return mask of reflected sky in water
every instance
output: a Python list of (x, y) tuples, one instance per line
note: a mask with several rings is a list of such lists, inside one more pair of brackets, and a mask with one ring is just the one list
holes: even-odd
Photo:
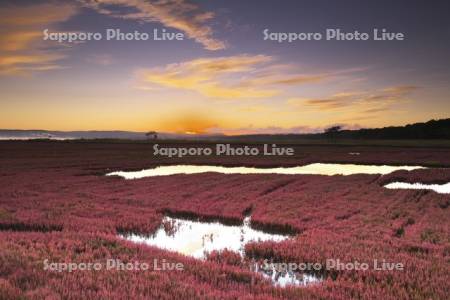
[(122, 171), (113, 172), (106, 175), (110, 176), (115, 175), (120, 176), (126, 179), (135, 179), (156, 176), (163, 176), (179, 174), (195, 174), (209, 172), (215, 172), (225, 174), (285, 174), (292, 175), (296, 174), (315, 175), (341, 175), (364, 174), (387, 174), (399, 170), (411, 170), (423, 168), (419, 166), (400, 166), (378, 165), (337, 164), (319, 163), (313, 163), (306, 166), (269, 168), (239, 167), (232, 167), (201, 165), (181, 165), (161, 166), (151, 169), (147, 169), (139, 171), (132, 171), (128, 172)]

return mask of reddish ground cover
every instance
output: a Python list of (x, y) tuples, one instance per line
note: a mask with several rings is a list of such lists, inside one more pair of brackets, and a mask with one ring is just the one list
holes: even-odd
[[(130, 144), (33, 142), (0, 142), (0, 299), (30, 298), (39, 299), (144, 298), (165, 299), (213, 298), (224, 299), (324, 299), (373, 298), (396, 299), (447, 299), (450, 286), (450, 196), (427, 191), (384, 189), (382, 185), (396, 180), (430, 182), (447, 181), (450, 177), (449, 170), (418, 170), (410, 172), (401, 171), (381, 177), (376, 175), (326, 176), (310, 175), (226, 175), (213, 173), (146, 178), (134, 180), (102, 176), (112, 170), (141, 169), (154, 165), (183, 162), (231, 165), (291, 166), (317, 162), (336, 162), (433, 165), (450, 166), (449, 149), (302, 146), (297, 148), (295, 157), (269, 160), (265, 158), (201, 158), (154, 160), (150, 144)], [(218, 219), (230, 223), (240, 223), (246, 213), (252, 213), (252, 226), (266, 230), (295, 234), (292, 239), (278, 244), (270, 242), (247, 244), (247, 257), (257, 259), (267, 258), (279, 262), (318, 262), (324, 264), (327, 259), (338, 259), (344, 262), (358, 261), (372, 263), (374, 259), (404, 263), (405, 271), (318, 271), (327, 278), (321, 285), (304, 288), (277, 288), (239, 262), (233, 253), (212, 253), (206, 263), (152, 247), (136, 245), (116, 237), (118, 232), (128, 231), (150, 233), (157, 229), (165, 212), (187, 217), (198, 216), (206, 220)], [(185, 271), (92, 271), (52, 272), (43, 269), (44, 259), (56, 262), (97, 262), (108, 258), (150, 262), (155, 258), (184, 263)], [(361, 152), (358, 156), (348, 155), (349, 152)]]
[(394, 172), (382, 177), (379, 182), (382, 185), (392, 182), (396, 182), (397, 181), (401, 182), (414, 183), (439, 184), (444, 184), (450, 182), (450, 174), (447, 169), (443, 168), (433, 168), (431, 169), (419, 169), (408, 172), (402, 170)]

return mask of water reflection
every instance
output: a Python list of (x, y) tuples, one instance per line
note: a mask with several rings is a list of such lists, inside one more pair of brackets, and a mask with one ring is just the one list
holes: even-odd
[(163, 176), (179, 174), (195, 174), (209, 172), (214, 172), (226, 174), (286, 174), (290, 175), (299, 174), (329, 175), (374, 174), (387, 174), (399, 170), (411, 170), (424, 168), (420, 166), (400, 166), (378, 165), (337, 164), (319, 163), (313, 163), (306, 166), (269, 168), (239, 167), (209, 166), (211, 165), (181, 165), (161, 166), (151, 169), (147, 169), (139, 171), (129, 171), (131, 172), (120, 171), (109, 173), (108, 176), (115, 175), (120, 176), (126, 179), (134, 179), (155, 176)]
[(239, 252), (243, 257), (245, 244), (251, 241), (280, 241), (290, 238), (286, 235), (272, 234), (250, 228), (250, 217), (246, 217), (241, 226), (228, 226), (217, 222), (209, 223), (179, 219), (166, 216), (163, 220), (162, 224), (158, 230), (151, 236), (146, 236), (135, 234), (123, 236), (128, 240), (139, 243), (143, 243), (179, 253), (201, 259), (205, 258), (207, 253), (216, 250), (218, 251), (226, 249), (237, 252)]
[(392, 189), (413, 189), (428, 190), (432, 190), (438, 193), (446, 194), (450, 194), (450, 183), (442, 184), (432, 184), (412, 183), (398, 182), (394, 182), (384, 186), (385, 188)]
[[(152, 235), (148, 236), (136, 234), (121, 235), (121, 237), (136, 243), (142, 243), (177, 252), (199, 259), (205, 259), (208, 253), (215, 250), (220, 251), (225, 249), (239, 253), (243, 259), (244, 257), (245, 244), (253, 241), (274, 241), (279, 242), (290, 238), (290, 236), (277, 234), (272, 234), (250, 228), (250, 217), (246, 217), (241, 226), (231, 226), (222, 224), (217, 222), (207, 223), (196, 221), (186, 220), (165, 216), (159, 229)], [(261, 274), (265, 277), (271, 279), (274, 285), (282, 286), (291, 285), (303, 286), (321, 281), (322, 279), (313, 275), (289, 272), (279, 272), (275, 269), (271, 270), (260, 268), (255, 264), (252, 264), (252, 270)]]
[(305, 286), (320, 283), (323, 279), (323, 278), (315, 275), (306, 273), (290, 271), (286, 270), (282, 271), (278, 270), (273, 266), (269, 269), (260, 267), (256, 264), (254, 266), (254, 271), (260, 273), (265, 277), (270, 279), (274, 284), (278, 286), (285, 287), (289, 285), (301, 286)]

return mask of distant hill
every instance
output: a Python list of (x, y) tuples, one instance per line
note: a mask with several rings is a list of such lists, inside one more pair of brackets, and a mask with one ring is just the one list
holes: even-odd
[[(14, 139), (15, 140), (42, 139), (64, 140), (77, 139), (117, 139), (140, 140), (148, 139), (145, 132), (120, 131), (59, 131), (37, 130), (0, 130), (0, 140)], [(159, 139), (185, 139), (190, 140), (200, 138), (220, 137), (222, 135), (205, 135), (199, 136), (195, 135), (166, 133), (162, 132), (163, 133), (157, 133)]]
[[(345, 130), (327, 133), (305, 134), (265, 134), (247, 135), (227, 136), (220, 134), (201, 134), (197, 135), (164, 133), (158, 133), (158, 140), (176, 139), (181, 140), (202, 140), (211, 141), (220, 140), (225, 141), (229, 140), (245, 142), (278, 141), (293, 141), (297, 139), (326, 140), (324, 139), (364, 139), (368, 140), (372, 139), (395, 140), (420, 139), (450, 139), (450, 119), (443, 119), (441, 120), (433, 120), (423, 123), (417, 123), (404, 126), (388, 127), (372, 129)], [(0, 140), (11, 139), (54, 139), (58, 140), (73, 139), (116, 139), (143, 140), (147, 139), (145, 132), (117, 131), (58, 131), (36, 130), (0, 130)]]

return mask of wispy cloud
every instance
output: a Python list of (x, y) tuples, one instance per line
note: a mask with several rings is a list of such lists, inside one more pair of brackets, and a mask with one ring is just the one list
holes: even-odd
[(310, 108), (316, 110), (328, 111), (345, 109), (350, 107), (355, 108), (359, 108), (366, 113), (375, 113), (387, 110), (391, 105), (399, 102), (408, 100), (408, 96), (419, 87), (413, 86), (396, 86), (387, 88), (370, 92), (364, 91), (366, 92), (348, 92), (335, 94), (325, 98), (292, 98), (287, 101), (290, 106), (301, 108)]
[(74, 6), (66, 4), (35, 4), (26, 6), (9, 5), (5, 5), (0, 13), (0, 75), (21, 75), (28, 74), (33, 71), (46, 71), (61, 68), (57, 61), (63, 59), (64, 55), (46, 49), (41, 45), (42, 37), (42, 31), (45, 27), (55, 23), (64, 21), (68, 19), (77, 12)]
[[(32, 42), (38, 40), (42, 35), (42, 33), (38, 31), (26, 30), (19, 30), (17, 31), (13, 31), (3, 32), (0, 38), (0, 51), (17, 51), (26, 49)], [(3, 29), (2, 31), (7, 31)]]
[(278, 94), (282, 91), (282, 86), (291, 86), (323, 80), (327, 76), (319, 75), (308, 75), (292, 73), (291, 69), (285, 67), (285, 72), (267, 72), (274, 67), (275, 60), (273, 57), (264, 55), (238, 55), (234, 56), (213, 58), (201, 58), (176, 64), (170, 64), (166, 66), (143, 70), (138, 71), (140, 79), (148, 84), (170, 88), (190, 90), (195, 91), (205, 96), (212, 98), (226, 98), (230, 99), (251, 98), (265, 98), (274, 96)]
[[(97, 12), (114, 17), (137, 20), (143, 22), (158, 22), (166, 26), (182, 31), (190, 38), (202, 44), (206, 50), (220, 50), (226, 48), (226, 43), (213, 37), (213, 28), (207, 23), (214, 18), (214, 13), (202, 11), (198, 5), (185, 0), (160, 0), (156, 1), (136, 0), (78, 0), (85, 6), (96, 10)], [(115, 9), (118, 5), (133, 10), (132, 12), (128, 11), (126, 12)]]

